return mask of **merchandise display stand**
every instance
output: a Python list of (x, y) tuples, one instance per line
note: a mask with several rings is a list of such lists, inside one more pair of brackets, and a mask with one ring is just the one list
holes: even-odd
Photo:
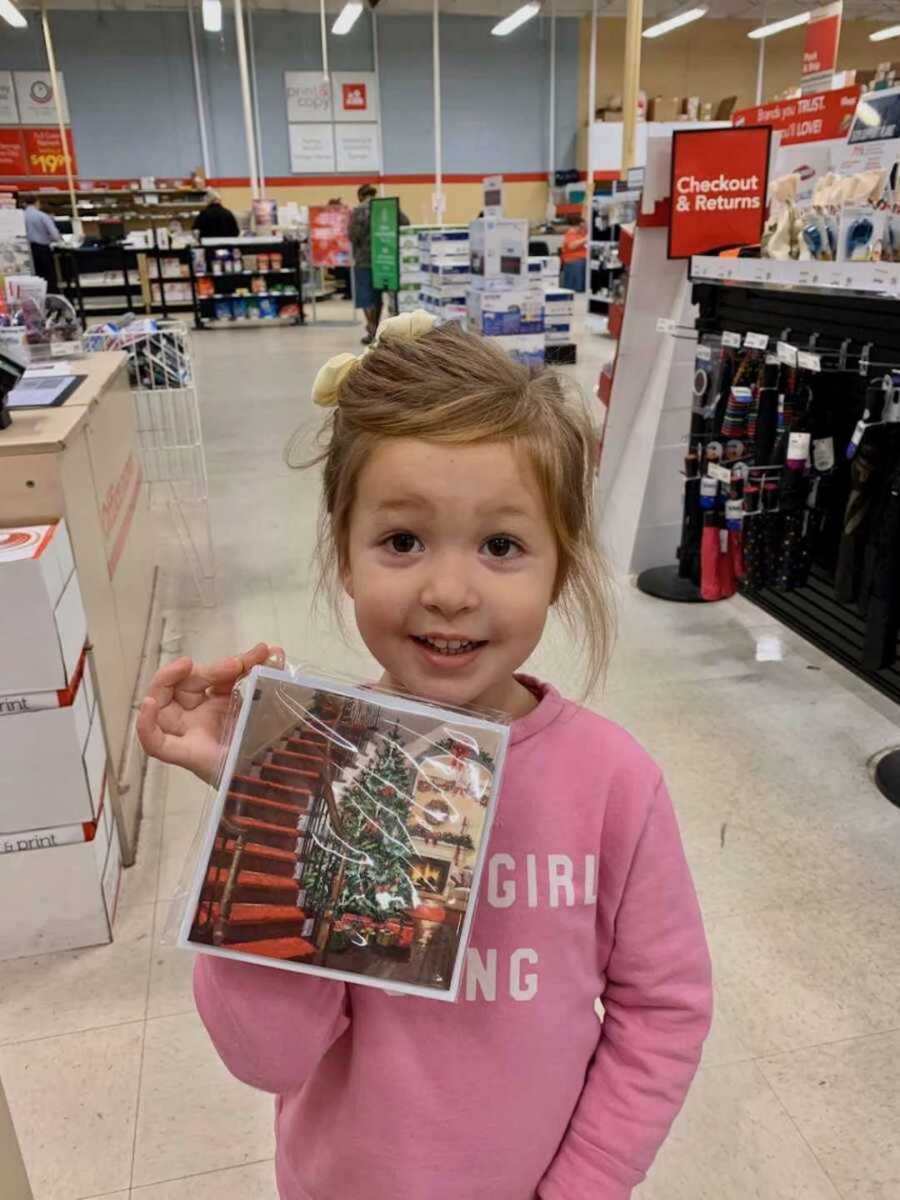
[[(838, 425), (834, 439), (836, 462), (830, 500), (821, 515), (829, 532), (812, 551), (808, 576), (800, 586), (769, 583), (745, 586), (743, 594), (900, 704), (900, 646), (895, 644), (891, 663), (875, 668), (865, 665), (869, 619), (861, 600), (843, 601), (836, 590), (835, 551), (853, 482), (844, 452), (857, 421), (863, 417), (869, 388), (900, 365), (900, 302), (879, 292), (881, 269), (878, 264), (860, 264), (867, 267), (873, 289), (863, 290), (864, 275), (856, 273), (853, 290), (810, 291), (781, 287), (756, 288), (728, 283), (697, 282), (693, 295), (699, 307), (698, 328), (702, 337), (730, 331), (743, 336), (752, 332), (768, 336), (772, 349), (780, 342), (805, 350), (814, 349), (823, 371), (809, 382), (814, 391), (831, 386), (840, 392), (832, 403)], [(879, 448), (883, 460), (877, 471), (894, 470), (894, 441), (888, 437)], [(803, 264), (788, 264), (796, 273)], [(887, 777), (893, 769), (887, 764), (883, 773)]]
[(89, 334), (85, 339), (91, 350), (125, 350), (129, 356), (129, 375), (134, 394), (144, 474), (152, 507), (166, 507), (192, 575), (200, 600), (206, 606), (213, 606), (216, 571), (215, 556), (209, 518), (207, 470), (194, 365), (188, 330), (181, 322), (159, 322), (155, 330), (133, 332), (129, 325), (117, 333)]
[[(172, 313), (193, 311), (194, 304), (187, 257), (184, 250), (165, 250), (158, 246), (145, 249), (112, 246), (88, 248), (57, 246), (54, 252), (61, 292), (75, 308), (83, 325), (95, 317), (123, 315), (128, 312), (161, 312), (166, 320)], [(180, 263), (178, 275), (171, 273), (171, 262)]]
[[(190, 273), (196, 329), (213, 329), (287, 325), (294, 326), (306, 323), (303, 290), (303, 253), (300, 241), (275, 237), (204, 238), (201, 246), (180, 251), (191, 258)], [(252, 315), (255, 308), (269, 315)]]
[(621, 278), (624, 266), (619, 254), (619, 240), (621, 227), (636, 220), (641, 192), (634, 190), (625, 190), (609, 194), (594, 195), (591, 207), (591, 221), (588, 250), (588, 313), (595, 319), (594, 326), (596, 332), (610, 332), (610, 308), (621, 297)]

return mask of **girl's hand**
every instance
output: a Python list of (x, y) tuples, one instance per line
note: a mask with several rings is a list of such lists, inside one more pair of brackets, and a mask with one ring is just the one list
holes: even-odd
[(205, 667), (197, 666), (190, 658), (182, 657), (160, 668), (154, 676), (137, 718), (138, 737), (146, 753), (165, 762), (186, 768), (208, 783), (214, 783), (221, 756), (225, 723), (231, 704), (231, 695), (236, 683), (254, 667), (272, 660), (280, 667), (284, 661), (284, 651), (279, 647), (261, 643), (238, 657), (227, 658)]

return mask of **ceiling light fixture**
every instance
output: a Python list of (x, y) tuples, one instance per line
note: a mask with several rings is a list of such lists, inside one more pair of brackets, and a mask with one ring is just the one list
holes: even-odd
[(332, 34), (339, 35), (347, 34), (352, 28), (363, 10), (363, 4), (357, 0), (348, 0), (336, 18), (331, 28)]
[(10, 25), (16, 28), (24, 28), (28, 25), (26, 18), (10, 0), (0, 0), (0, 17)]
[(221, 0), (202, 0), (202, 23), (205, 31), (211, 33), (220, 33), (222, 30), (223, 21)]
[(675, 29), (699, 19), (706, 15), (709, 10), (707, 5), (702, 5), (674, 15), (655, 24), (645, 29), (641, 35), (645, 38), (657, 38)]
[(869, 41), (876, 42), (886, 40), (900, 36), (900, 25), (894, 25), (874, 32), (869, 35)]
[(540, 10), (540, 3), (531, 2), (524, 5), (499, 22), (492, 28), (491, 33), (496, 36), (506, 36), (538, 14)]
[(750, 30), (747, 36), (752, 39), (766, 38), (787, 29), (808, 23), (812, 14), (808, 11)]

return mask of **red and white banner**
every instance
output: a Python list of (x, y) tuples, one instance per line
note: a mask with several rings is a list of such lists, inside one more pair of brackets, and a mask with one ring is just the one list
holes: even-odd
[(802, 69), (802, 91), (815, 90), (827, 85), (836, 67), (842, 17), (843, 0), (837, 1), (824, 7), (812, 10), (809, 21), (805, 28)]
[(684, 258), (725, 248), (759, 243), (764, 223), (770, 148), (772, 130), (768, 125), (743, 128), (675, 131), (673, 135), (671, 201), (668, 258)]
[(768, 125), (781, 132), (781, 145), (785, 146), (810, 142), (840, 139), (845, 140), (849, 131), (861, 90), (859, 84), (849, 87), (774, 102), (737, 111), (732, 116), (732, 124), (737, 127), (753, 125)]

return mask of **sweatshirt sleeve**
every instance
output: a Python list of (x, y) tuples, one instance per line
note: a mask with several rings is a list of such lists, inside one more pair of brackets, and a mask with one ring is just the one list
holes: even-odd
[(350, 1024), (349, 991), (344, 983), (199, 953), (194, 966), (194, 994), (198, 1012), (223, 1063), (234, 1076), (253, 1087), (276, 1094), (292, 1093), (303, 1086), (332, 1045), (346, 1032)]
[(615, 938), (607, 969), (602, 1033), (583, 1090), (564, 1139), (539, 1188), (539, 1200), (627, 1200), (645, 1176), (680, 1109), (699, 1064), (702, 1046), (710, 1027), (712, 1011), (711, 967), (699, 908), (668, 792), (660, 779), (635, 851), (615, 922)]

